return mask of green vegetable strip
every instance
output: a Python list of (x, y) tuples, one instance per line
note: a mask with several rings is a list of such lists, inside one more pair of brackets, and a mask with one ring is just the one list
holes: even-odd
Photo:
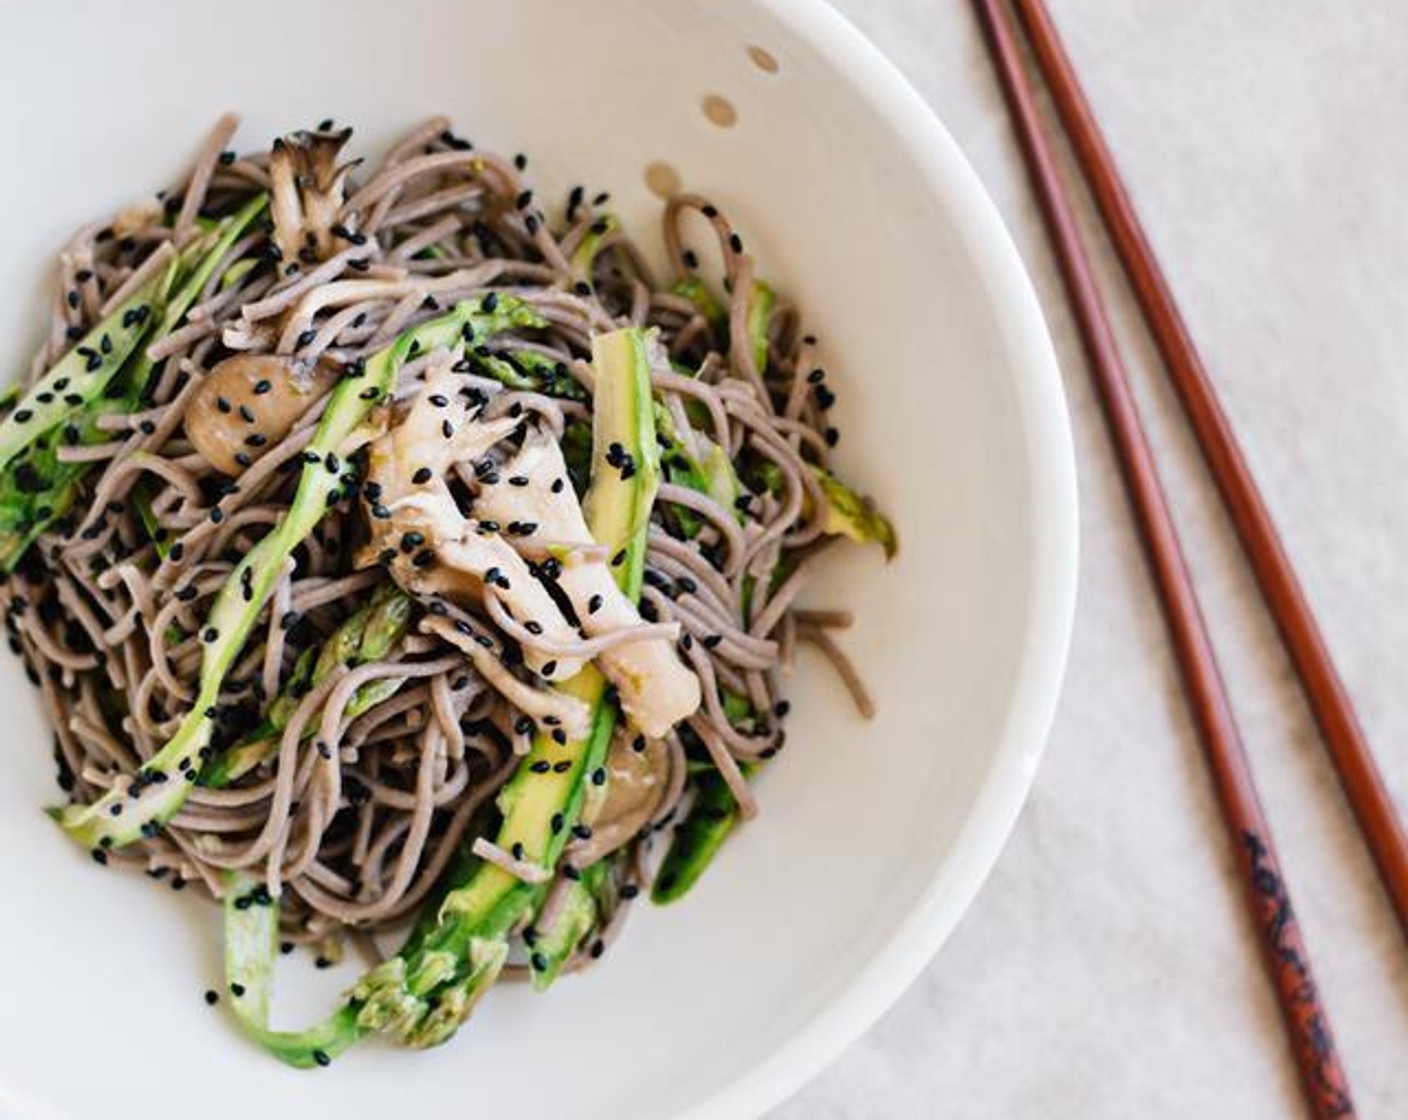
[(579, 879), (566, 885), (566, 895), (553, 926), (537, 929), (533, 946), (533, 985), (536, 991), (545, 991), (558, 978), (563, 967), (586, 938), (599, 924), (602, 912), (600, 897), (609, 875), (614, 857), (607, 857), (582, 871)]
[(143, 482), (139, 482), (131, 495), (130, 500), (160, 559), (164, 560), (169, 556), (171, 543), (169, 533), (160, 525), (152, 508), (150, 490)]
[(812, 470), (827, 500), (828, 506), (824, 526), (827, 534), (845, 536), (859, 543), (876, 542), (882, 546), (887, 560), (894, 557), (898, 549), (898, 539), (892, 524), (875, 506), (871, 500), (860, 495), (828, 471), (814, 466)]
[[(508, 935), (541, 898), (540, 887), (522, 881), (492, 863), (479, 862), (463, 885), (445, 895), (434, 927), (413, 939), (413, 948), (373, 969), (352, 991), (359, 1028), (391, 1032), (415, 1046), (436, 1045), (451, 1036), (496, 979), (508, 955)], [(591, 482), (583, 507), (592, 536), (612, 553), (626, 553), (612, 573), (625, 594), (634, 601), (639, 597), (644, 571), (648, 522), (660, 476), (650, 395), (650, 377), (643, 333), (632, 328), (597, 337), (592, 341), (596, 379)], [(585, 741), (559, 745), (546, 735), (535, 735), (530, 751), (497, 799), (503, 818), (495, 843), (547, 869), (556, 866), (581, 811), (587, 781), (604, 781), (604, 758), (618, 715), (606, 697), (606, 679), (591, 665), (556, 687), (595, 708), (591, 730)], [(607, 461), (611, 443), (620, 443), (633, 457), (638, 468), (628, 483)], [(553, 764), (563, 761), (571, 763), (561, 774)]]
[[(5, 465), (0, 478), (0, 567), (11, 572), (38, 535), (70, 510), (78, 496), (80, 482), (94, 467), (94, 463), (60, 463), (57, 453), (61, 442), (86, 446), (109, 442), (114, 436), (99, 425), (102, 417), (130, 413), (139, 407), (154, 365), (143, 352), (150, 344), (161, 340), (178, 326), (215, 269), (237, 239), (264, 208), (267, 200), (261, 195), (217, 225), (218, 232), (195, 240), (153, 281), (105, 322), (141, 321), (147, 331), (140, 340), (142, 352), (99, 384), (88, 382), (79, 393), (73, 384), (65, 385), (65, 392), (85, 399), (76, 412), (40, 436)], [(81, 352), (74, 350), (60, 365)], [(174, 287), (184, 279), (181, 289), (173, 294)], [(112, 357), (119, 351), (114, 343)]]
[(764, 374), (768, 365), (769, 345), (768, 329), (776, 302), (776, 297), (772, 287), (760, 281), (754, 283), (747, 302), (747, 314), (748, 334), (751, 341), (755, 366), (760, 375)]
[(160, 302), (180, 264), (173, 259), (172, 265), (140, 288), (131, 297), (97, 325), (26, 392), (13, 411), (0, 422), (0, 466), (7, 464), (20, 452), (100, 395), (150, 330), (162, 310)]
[(342, 476), (327, 469), (328, 456), (335, 455), (376, 405), (392, 391), (399, 369), (414, 352), (461, 347), (467, 330), (476, 340), (514, 326), (541, 326), (542, 320), (521, 301), (501, 296), (490, 310), (475, 302), (460, 303), (452, 312), (403, 334), (391, 347), (373, 356), (356, 376), (346, 376), (337, 387), (306, 451), (295, 498), (276, 526), (240, 561), (221, 589), (201, 630), (205, 644), (197, 699), (174, 736), (139, 772), (128, 791), (112, 790), (90, 806), (70, 806), (51, 812), (74, 839), (88, 847), (123, 847), (172, 817), (180, 808), (198, 774), (214, 728), (215, 705), (224, 680), (267, 601), (284, 563), (341, 496)]
[[(209, 765), (201, 778), (202, 785), (219, 788), (245, 775), (276, 750), (280, 736), (304, 695), (327, 679), (339, 666), (354, 667), (387, 657), (406, 632), (412, 613), (412, 600), (394, 585), (388, 584), (378, 588), (370, 601), (333, 631), (318, 650), (306, 650), (297, 661), (288, 683), (271, 705), (265, 719), (236, 746)], [(388, 678), (367, 683), (356, 690), (346, 707), (347, 718), (353, 718), (398, 692), (405, 680)], [(305, 727), (303, 738), (315, 735), (319, 718), (316, 714)]]
[(691, 276), (676, 281), (670, 288), (671, 293), (688, 299), (703, 318), (712, 325), (718, 326), (727, 320), (727, 311), (714, 296), (699, 277)]
[(359, 1039), (351, 1011), (346, 1008), (307, 1032), (272, 1031), (267, 1024), (279, 938), (279, 904), (258, 881), (234, 871), (225, 875), (224, 923), (226, 996), (241, 1026), (262, 1045), (290, 1065), (303, 1069), (326, 1064)]
[[(713, 770), (696, 778), (696, 796), (688, 814), (673, 834), (670, 846), (652, 887), (651, 898), (657, 904), (666, 904), (682, 897), (693, 887), (738, 822), (738, 805), (722, 776)], [(745, 765), (741, 769), (750, 777), (757, 768)]]
[(580, 282), (591, 282), (596, 258), (600, 251), (601, 243), (607, 234), (619, 228), (619, 223), (613, 215), (607, 214), (593, 222), (577, 247), (572, 254), (569, 261), (574, 279)]

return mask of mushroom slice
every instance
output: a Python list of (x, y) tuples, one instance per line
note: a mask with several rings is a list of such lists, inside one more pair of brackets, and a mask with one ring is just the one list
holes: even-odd
[[(531, 534), (566, 545), (593, 543), (581, 507), (567, 481), (568, 475), (559, 444), (546, 432), (530, 429), (519, 452), (499, 469), (500, 483), (482, 487), (476, 498), (476, 515), (531, 530)], [(651, 738), (664, 737), (676, 723), (694, 713), (702, 700), (698, 677), (683, 663), (672, 640), (658, 636), (640, 638), (598, 652), (595, 663), (617, 688), (623, 708), (637, 728)], [(644, 625), (636, 608), (617, 586), (608, 563), (591, 550), (563, 547), (557, 584), (571, 605), (586, 636), (597, 637)]]
[(186, 434), (193, 446), (216, 470), (235, 476), (286, 436), (298, 420), (340, 378), (336, 368), (327, 363), (309, 367), (284, 357), (239, 354), (221, 361), (209, 371), (190, 399), (184, 418)]
[[(514, 618), (560, 644), (581, 640), (545, 586), (535, 578), (526, 561), (489, 521), (469, 519), (461, 512), (447, 481), (453, 465), (478, 459), (521, 426), (521, 418), (479, 419), (483, 394), (465, 390), (464, 382), (451, 368), (448, 353), (428, 368), (424, 384), (403, 416), (370, 445), (366, 491), (371, 517), (371, 542), (363, 554), (363, 563), (384, 562), (400, 585), (419, 597), (442, 596), (455, 602), (483, 604), (487, 586)], [(570, 678), (581, 668), (583, 660), (524, 649), (525, 663), (537, 674), (556, 681)]]
[(350, 128), (333, 132), (301, 131), (274, 141), (270, 162), (272, 214), (275, 226), (274, 240), (286, 260), (314, 264), (333, 254), (333, 230), (343, 205), (347, 177), (358, 161), (338, 165), (338, 155), (351, 135)]
[(664, 742), (630, 734), (618, 734), (613, 738), (606, 762), (609, 777), (606, 795), (597, 806), (589, 799), (583, 813), (583, 821), (592, 828), (591, 836), (573, 850), (573, 861), (580, 866), (588, 866), (616, 850), (636, 836), (658, 812), (668, 789), (671, 765), (669, 752)]

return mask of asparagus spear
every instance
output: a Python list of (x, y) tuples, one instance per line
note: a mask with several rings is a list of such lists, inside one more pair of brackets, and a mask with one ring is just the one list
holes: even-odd
[[(401, 954), (372, 970), (351, 992), (360, 1028), (390, 1032), (413, 1046), (434, 1046), (450, 1037), (497, 977), (507, 957), (509, 934), (536, 905), (541, 888), (522, 881), (490, 862), (476, 863), (466, 882), (445, 895), (434, 925)], [(596, 388), (592, 479), (584, 506), (592, 537), (623, 558), (612, 570), (620, 588), (634, 602), (639, 596), (644, 571), (647, 526), (660, 475), (645, 340), (641, 331), (629, 328), (593, 339)], [(496, 844), (544, 867), (556, 867), (580, 811), (588, 783), (599, 786), (607, 779), (603, 762), (617, 716), (603, 676), (591, 665), (557, 687), (594, 707), (591, 731), (584, 741), (559, 744), (546, 734), (535, 735), (531, 750), (497, 800), (503, 817)], [(637, 469), (628, 477), (608, 464), (613, 444), (632, 455)]]
[(595, 220), (591, 225), (572, 255), (569, 262), (575, 279), (579, 282), (589, 282), (593, 275), (595, 260), (600, 250), (601, 243), (607, 234), (619, 228), (619, 223), (614, 215), (607, 214)]
[[(723, 778), (715, 769), (695, 778), (695, 799), (686, 818), (676, 829), (651, 891), (651, 900), (657, 904), (664, 904), (678, 900), (692, 888), (738, 822), (738, 804)], [(741, 768), (749, 777), (757, 768), (746, 765)]]
[(309, 1030), (296, 1033), (269, 1029), (269, 1007), (279, 940), (279, 904), (259, 882), (239, 872), (228, 872), (225, 877), (224, 921), (226, 982), (229, 1001), (241, 1026), (271, 1052), (290, 1065), (300, 1068), (324, 1066), (361, 1037), (350, 1009), (345, 1008)]
[(777, 299), (772, 288), (764, 282), (757, 281), (752, 286), (747, 303), (747, 314), (748, 332), (752, 347), (755, 366), (760, 375), (765, 372), (768, 363), (769, 347), (768, 328)]
[(814, 466), (813, 471), (829, 504), (823, 528), (828, 534), (845, 536), (859, 543), (876, 542), (882, 546), (887, 560), (894, 557), (898, 549), (898, 539), (892, 524), (878, 509), (872, 500), (859, 494), (830, 472)]
[[(114, 437), (99, 424), (103, 417), (128, 413), (138, 409), (154, 366), (145, 350), (179, 326), (220, 261), (268, 202), (261, 194), (185, 249), (166, 269), (94, 329), (96, 351), (84, 344), (71, 352), (29, 392), (40, 407), (46, 409), (47, 431), (37, 411), (20, 426), (34, 439), (11, 452), (0, 476), (0, 567), (11, 572), (37, 536), (73, 507), (82, 481), (94, 464), (60, 462), (59, 446), (106, 443)], [(104, 362), (80, 382), (64, 371), (75, 359), (94, 367), (94, 351)], [(130, 346), (113, 341), (119, 329), (137, 336)], [(22, 403), (6, 421), (17, 420), (31, 407)], [(41, 402), (60, 390), (64, 398)], [(105, 356), (102, 336), (110, 338)]]
[(676, 281), (671, 287), (670, 291), (689, 300), (702, 317), (710, 324), (716, 326), (720, 325), (727, 319), (727, 312), (701, 279), (696, 276), (689, 276)]
[[(397, 586), (389, 584), (379, 587), (368, 604), (344, 620), (317, 649), (306, 650), (297, 661), (285, 687), (271, 705), (264, 720), (239, 743), (209, 765), (200, 779), (203, 785), (217, 788), (239, 779), (275, 751), (283, 731), (304, 695), (323, 681), (340, 666), (354, 667), (386, 657), (407, 631), (412, 613), (412, 601)], [(356, 691), (346, 707), (347, 717), (355, 717), (396, 693), (405, 681), (389, 678), (366, 683)], [(315, 734), (318, 720), (315, 716), (305, 728), (304, 738)]]
[(477, 339), (514, 327), (540, 326), (543, 320), (520, 300), (491, 294), (481, 300), (461, 303), (453, 311), (404, 333), (392, 346), (378, 353), (340, 381), (307, 449), (294, 500), (276, 526), (241, 560), (222, 587), (200, 632), (205, 643), (197, 699), (172, 739), (141, 769), (127, 788), (114, 788), (92, 805), (72, 805), (51, 813), (76, 840), (89, 848), (123, 846), (152, 831), (179, 811), (208, 754), (218, 696), (225, 678), (266, 603), (285, 561), (342, 495), (342, 487), (354, 481), (333, 470), (346, 441), (394, 387), (397, 373), (412, 354), (437, 348), (461, 348), (468, 336)]
[(553, 925), (533, 930), (531, 945), (534, 990), (544, 991), (557, 979), (566, 963), (600, 921), (603, 909), (601, 896), (617, 853), (597, 862), (581, 872), (579, 878), (566, 884), (566, 894)]

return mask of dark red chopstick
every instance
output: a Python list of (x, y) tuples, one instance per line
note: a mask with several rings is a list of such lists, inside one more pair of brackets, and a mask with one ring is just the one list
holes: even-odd
[(1408, 841), (1343, 685), (1272, 520), (1133, 207), (1071, 63), (1042, 0), (1014, 0), (1040, 68), (1144, 316), (1291, 659), (1361, 831), (1403, 930), (1408, 934)]
[(1320, 1120), (1355, 1116), (1347, 1079), (1336, 1054), (1331, 1029), (1311, 973), (1310, 963), (1215, 657), (1123, 363), (1070, 206), (1041, 127), (1032, 89), (1020, 61), (1014, 30), (999, 0), (975, 0), (1061, 268), (1152, 570), (1236, 858), (1245, 895), (1300, 1073), (1309, 1112)]

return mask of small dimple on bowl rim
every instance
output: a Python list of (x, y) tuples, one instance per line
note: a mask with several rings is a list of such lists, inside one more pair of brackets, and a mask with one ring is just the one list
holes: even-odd
[(823, 0), (757, 0), (760, 7), (849, 78), (858, 92), (892, 127), (927, 182), (957, 213), (961, 236), (1003, 316), (1013, 357), (1015, 387), (1029, 452), (1029, 480), (1034, 497), (1032, 586), (1023, 659), (1003, 735), (995, 746), (990, 774), (952, 845), (953, 855), (936, 868), (907, 918), (831, 1001), (801, 1031), (722, 1090), (671, 1115), (667, 1120), (754, 1120), (798, 1091), (880, 1018), (935, 956), (971, 904), (1001, 852), (1030, 789), (1055, 712), (1074, 619), (1078, 561), (1078, 504), (1071, 428), (1055, 353), (1034, 289), (1005, 225), (970, 164), (937, 116), (898, 68), (849, 20)]

